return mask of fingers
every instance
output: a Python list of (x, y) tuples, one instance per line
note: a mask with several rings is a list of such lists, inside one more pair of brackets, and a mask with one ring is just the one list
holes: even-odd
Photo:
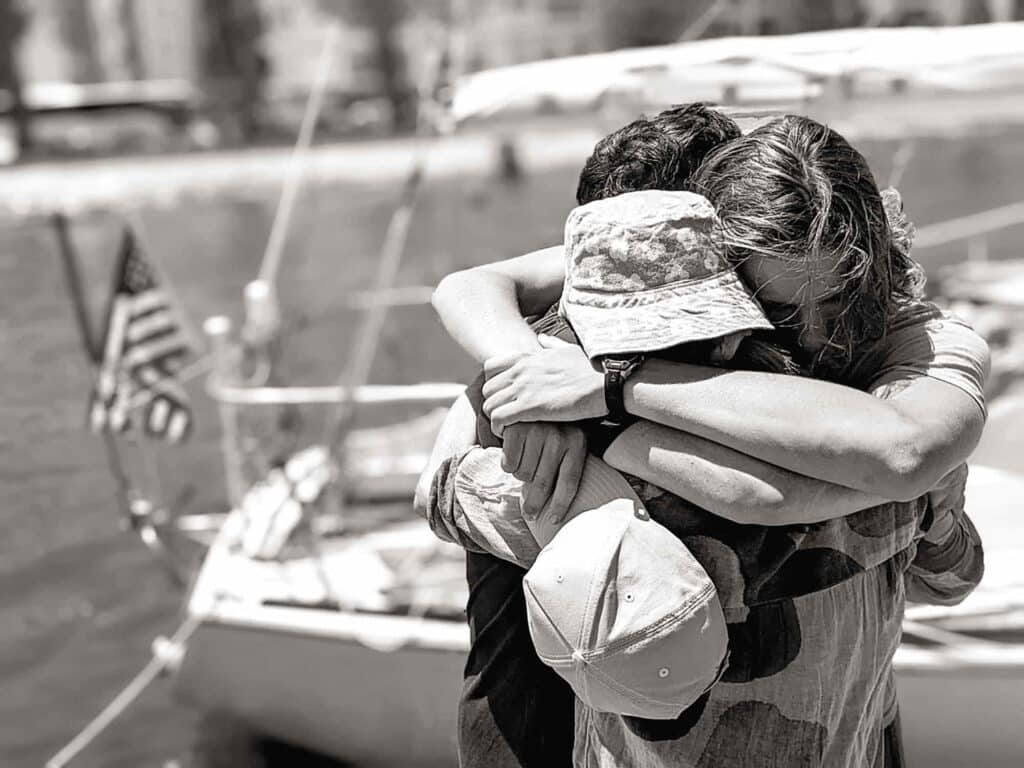
[[(521, 402), (512, 398), (506, 402), (502, 402), (490, 409), (485, 401), (484, 411), (490, 419), (492, 429), (496, 434), (514, 424), (526, 421), (539, 421), (544, 420), (532, 409), (524, 406)], [(497, 397), (501, 398), (501, 392)]]
[(503, 429), (513, 423), (526, 420), (522, 418), (513, 419), (503, 422), (499, 425), (494, 423), (494, 416), (496, 411), (505, 408), (504, 413), (506, 418), (511, 415), (511, 408), (516, 401), (516, 394), (510, 389), (503, 389), (488, 397), (484, 401), (482, 408), (483, 412), (492, 422), (492, 428), (497, 433), (497, 429)]
[(507, 354), (492, 357), (485, 360), (483, 368), (485, 376), (488, 380), (497, 375), (509, 369), (523, 355), (519, 354)]
[(536, 475), (546, 440), (549, 436), (549, 428), (534, 424), (532, 425), (513, 425), (517, 427), (528, 427), (528, 433), (525, 440), (521, 459), (517, 473), (513, 473), (517, 479), (527, 483), (532, 481)]
[(580, 440), (570, 440), (568, 444), (560, 466), (554, 491), (547, 505), (542, 514), (550, 516), (551, 523), (559, 524), (563, 521), (578, 490), (582, 478), (587, 452), (585, 440), (580, 432)]
[(519, 471), (525, 442), (528, 436), (526, 428), (522, 425), (518, 425), (505, 431), (502, 448), (503, 454), (501, 465), (503, 470), (519, 478)]
[(492, 377), (487, 378), (481, 389), (482, 394), (485, 399), (501, 391), (510, 387), (514, 380), (512, 371), (509, 368), (496, 374)]
[(523, 499), (523, 516), (529, 520), (536, 519), (550, 498), (555, 486), (559, 469), (565, 452), (565, 447), (559, 439), (550, 438), (545, 440), (533, 479), (526, 486), (526, 492)]

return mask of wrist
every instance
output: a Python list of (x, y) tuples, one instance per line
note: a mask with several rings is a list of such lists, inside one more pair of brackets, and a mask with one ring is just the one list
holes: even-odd
[(641, 353), (630, 355), (607, 355), (600, 360), (603, 373), (602, 389), (607, 420), (614, 424), (624, 424), (629, 417), (624, 398), (624, 390), (627, 382), (643, 363), (645, 358)]
[(722, 369), (711, 368), (657, 358), (648, 358), (640, 369), (624, 384), (623, 395), (625, 410), (633, 416), (685, 430), (692, 420), (688, 416), (690, 409), (680, 409), (677, 405), (688, 388), (679, 389), (691, 384), (697, 386), (710, 375), (715, 376), (722, 374)]

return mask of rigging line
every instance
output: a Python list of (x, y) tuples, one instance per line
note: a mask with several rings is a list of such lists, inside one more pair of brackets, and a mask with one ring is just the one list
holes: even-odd
[[(335, 447), (349, 425), (354, 408), (354, 401), (351, 394), (367, 382), (389, 307), (388, 303), (377, 301), (368, 306), (363, 320), (355, 335), (355, 348), (348, 369), (342, 378), (346, 382), (344, 391), (350, 395), (333, 412), (327, 425), (326, 442), (329, 448)], [(398, 206), (393, 214), (386, 233), (373, 290), (378, 295), (394, 285), (404, 251), (423, 176), (423, 161), (419, 158), (406, 181)]]
[(337, 48), (340, 31), (339, 22), (333, 22), (328, 28), (321, 52), (315, 79), (310, 91), (302, 121), (272, 225), (258, 277), (273, 287), (278, 273), (295, 201), (305, 177), (306, 160), (312, 141)]
[[(377, 351), (384, 322), (391, 303), (380, 299), (394, 289), (423, 180), (426, 164), (427, 149), (421, 149), (405, 181), (397, 207), (393, 213), (386, 232), (371, 293), (378, 299), (367, 303), (363, 320), (355, 336), (355, 349), (347, 369), (342, 373), (341, 380), (349, 396), (336, 407), (325, 425), (325, 443), (331, 453), (338, 452), (341, 457), (340, 466), (344, 467), (343, 438), (351, 426), (355, 403), (351, 395), (368, 381), (371, 367)], [(426, 133), (426, 124), (437, 99), (447, 73), (442, 65), (442, 54), (431, 82), (424, 82), (420, 88), (416, 105), (415, 126), (419, 133)], [(451, 39), (450, 33), (445, 47), (450, 53)], [(440, 133), (435, 124), (434, 137)]]
[[(73, 739), (46, 763), (46, 768), (62, 768), (86, 748), (117, 718), (125, 711), (164, 670), (168, 664), (168, 660), (155, 654), (136, 675)], [(194, 614), (186, 618), (171, 637), (170, 643), (180, 647), (187, 641), (205, 619), (205, 615)]]

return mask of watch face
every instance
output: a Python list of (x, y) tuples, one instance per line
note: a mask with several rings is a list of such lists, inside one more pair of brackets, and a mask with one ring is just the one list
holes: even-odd
[(631, 355), (627, 356), (606, 356), (602, 358), (602, 364), (605, 370), (612, 371), (627, 371), (639, 364), (643, 359), (643, 355)]

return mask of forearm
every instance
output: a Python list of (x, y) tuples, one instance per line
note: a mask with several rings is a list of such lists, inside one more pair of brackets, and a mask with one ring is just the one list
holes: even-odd
[(611, 444), (604, 457), (610, 465), (667, 490), (715, 514), (738, 523), (768, 525), (808, 524), (843, 516), (885, 502), (877, 495), (803, 476), (698, 436), (642, 420), (628, 428)]
[(958, 423), (940, 423), (947, 415), (939, 405), (933, 414), (909, 418), (903, 405), (855, 389), (813, 379), (749, 371), (726, 371), (652, 359), (626, 384), (626, 408), (631, 414), (725, 445), (747, 455), (806, 476), (896, 500), (910, 500), (923, 494), (970, 451), (981, 426), (957, 433)]
[(498, 354), (533, 351), (539, 348), (535, 336), (523, 316), (543, 313), (560, 296), (562, 281), (562, 247), (556, 246), (503, 262), (459, 271), (447, 276), (438, 284), (432, 299), (433, 305), (446, 329), (455, 341), (479, 363)]

